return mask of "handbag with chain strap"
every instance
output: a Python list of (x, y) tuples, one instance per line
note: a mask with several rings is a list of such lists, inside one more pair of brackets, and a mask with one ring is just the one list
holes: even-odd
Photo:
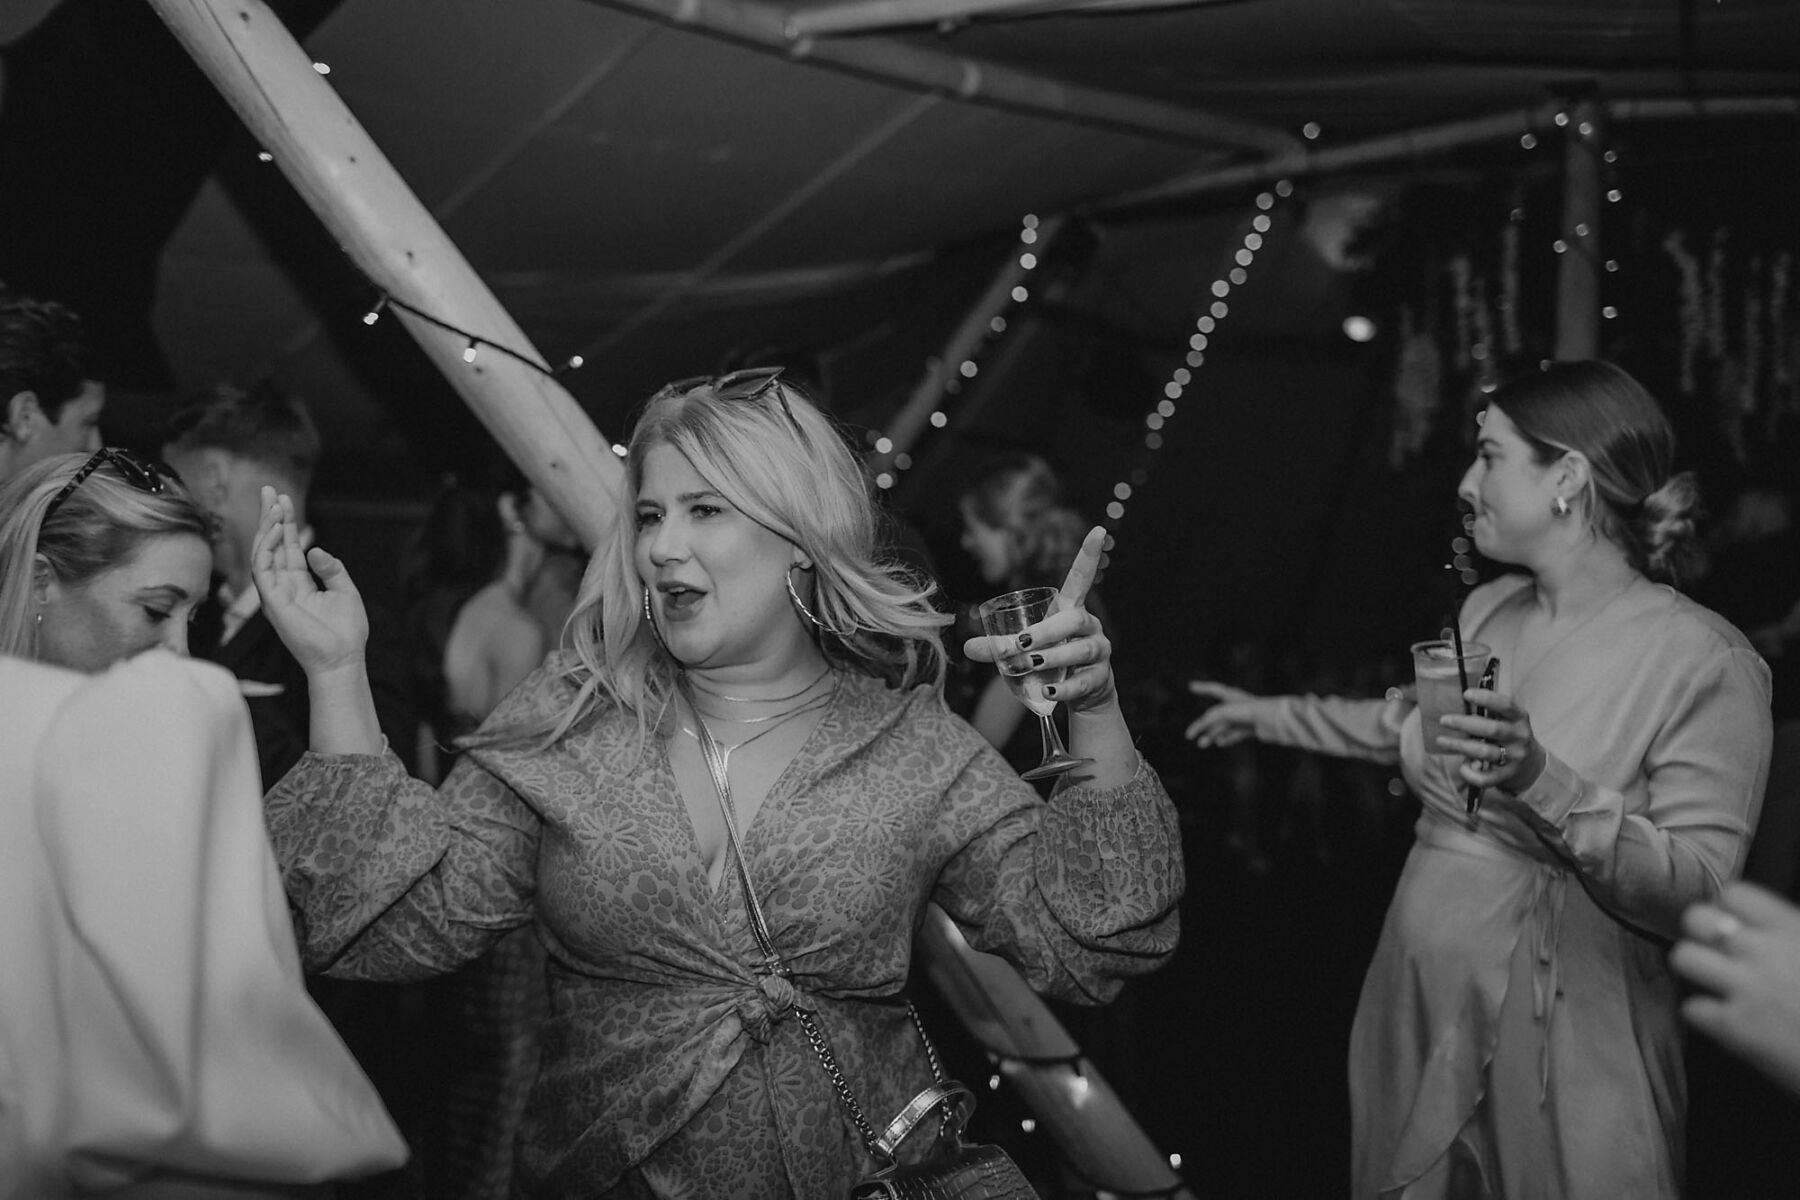
[[(878, 1136), (864, 1114), (813, 1012), (797, 1007), (794, 1011), (843, 1105), (879, 1170), (853, 1187), (850, 1200), (1038, 1200), (1037, 1194), (1015, 1162), (997, 1145), (967, 1142), (963, 1134), (974, 1109), (974, 1096), (964, 1084), (944, 1078), (941, 1062), (913, 1004), (907, 1010), (923, 1040), (936, 1082), (916, 1095)], [(730, 793), (724, 753), (696, 708), (696, 739), (716, 789), (754, 933), (769, 973), (790, 982), (793, 974), (775, 946), (749, 873)], [(896, 1154), (902, 1141), (936, 1113), (938, 1130), (930, 1150), (917, 1162), (901, 1163)]]

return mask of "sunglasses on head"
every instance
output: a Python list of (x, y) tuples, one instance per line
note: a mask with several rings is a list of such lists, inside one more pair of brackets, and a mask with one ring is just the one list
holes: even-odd
[(163, 493), (170, 482), (180, 484), (180, 477), (173, 469), (162, 463), (140, 459), (127, 451), (103, 446), (93, 454), (55, 495), (46, 507), (44, 516), (47, 520), (79, 486), (103, 464), (110, 463), (130, 486), (145, 493), (158, 494)]
[(785, 392), (777, 383), (786, 368), (779, 366), (740, 369), (720, 376), (697, 376), (671, 382), (658, 391), (658, 398), (685, 395), (702, 387), (708, 388), (719, 400), (728, 401), (754, 402), (772, 393), (779, 402), (781, 409), (797, 432), (801, 428), (789, 405)]

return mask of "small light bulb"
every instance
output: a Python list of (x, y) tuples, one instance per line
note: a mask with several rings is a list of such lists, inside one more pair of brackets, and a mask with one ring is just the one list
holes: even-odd
[(585, 360), (582, 355), (577, 354), (572, 356), (568, 359), (567, 366), (571, 369), (579, 369), (584, 366)]
[(331, 74), (331, 69), (329, 65), (321, 61), (313, 61), (312, 67), (318, 75), (325, 76)]
[(476, 342), (471, 340), (463, 351), (461, 356), (466, 363), (472, 363), (476, 361), (478, 350), (478, 346)]

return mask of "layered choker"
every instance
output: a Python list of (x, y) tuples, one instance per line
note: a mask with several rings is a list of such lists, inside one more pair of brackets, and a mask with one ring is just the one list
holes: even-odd
[[(785, 695), (762, 697), (742, 697), (729, 695), (709, 688), (700, 683), (689, 673), (683, 674), (687, 685), (695, 691), (714, 699), (741, 704), (776, 704), (799, 700), (815, 689), (831, 672), (832, 668), (828, 663), (818, 675), (797, 691)], [(710, 713), (702, 714), (717, 719), (747, 724), (764, 722), (776, 719), (789, 714), (785, 711), (756, 717), (734, 717)]]
[[(731, 745), (720, 744), (727, 766), (731, 752), (777, 730), (790, 721), (828, 706), (836, 695), (836, 679), (829, 665), (801, 690), (779, 697), (755, 698), (733, 697), (701, 687), (689, 676), (684, 676), (683, 684), (717, 699), (738, 703), (776, 703), (798, 701), (789, 707), (773, 713), (750, 717), (733, 717), (707, 713), (698, 706), (691, 691), (685, 696), (698, 721), (714, 720), (744, 725), (762, 725), (766, 726)], [(822, 691), (814, 691), (829, 676), (833, 677), (832, 687)], [(697, 730), (682, 725), (682, 732), (699, 740)]]

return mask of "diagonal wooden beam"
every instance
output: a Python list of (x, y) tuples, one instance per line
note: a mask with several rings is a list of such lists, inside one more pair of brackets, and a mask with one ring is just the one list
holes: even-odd
[[(1484, 116), (1427, 126), (1317, 150), (1300, 147), (1258, 161), (1197, 170), (1157, 185), (1109, 198), (1089, 206), (1088, 211), (1104, 214), (1183, 201), (1205, 195), (1282, 179), (1315, 176), (1344, 170), (1424, 158), (1458, 148), (1534, 133), (1541, 134), (1554, 127), (1554, 117), (1570, 107), (1566, 102), (1554, 100)], [(1790, 96), (1695, 98), (1621, 98), (1599, 102), (1602, 113), (1612, 121), (1706, 119), (1800, 115), (1800, 98)]]
[(790, 10), (787, 28), (791, 37), (832, 36), (914, 26), (926, 26), (944, 23), (962, 24), (979, 17), (1032, 16), (1066, 11), (1127, 11), (1217, 3), (1221, 0), (838, 0), (832, 3)]
[(788, 35), (788, 13), (771, 5), (733, 0), (590, 0), (615, 8), (779, 53), (783, 56), (973, 103), (990, 105), (1047, 118), (1104, 127), (1162, 141), (1268, 155), (1292, 149), (1299, 140), (1281, 130), (1252, 122), (1118, 92), (1072, 84), (1020, 70), (889, 39), (819, 40)]
[[(384, 293), (450, 326), (544, 364), (522, 330), (492, 293), (263, 0), (148, 0), (357, 267)], [(391, 309), (511, 458), (566, 518), (591, 549), (607, 536), (624, 490), (623, 466), (578, 403), (549, 373), (490, 349), (465, 362), (469, 339), (396, 306)]]

